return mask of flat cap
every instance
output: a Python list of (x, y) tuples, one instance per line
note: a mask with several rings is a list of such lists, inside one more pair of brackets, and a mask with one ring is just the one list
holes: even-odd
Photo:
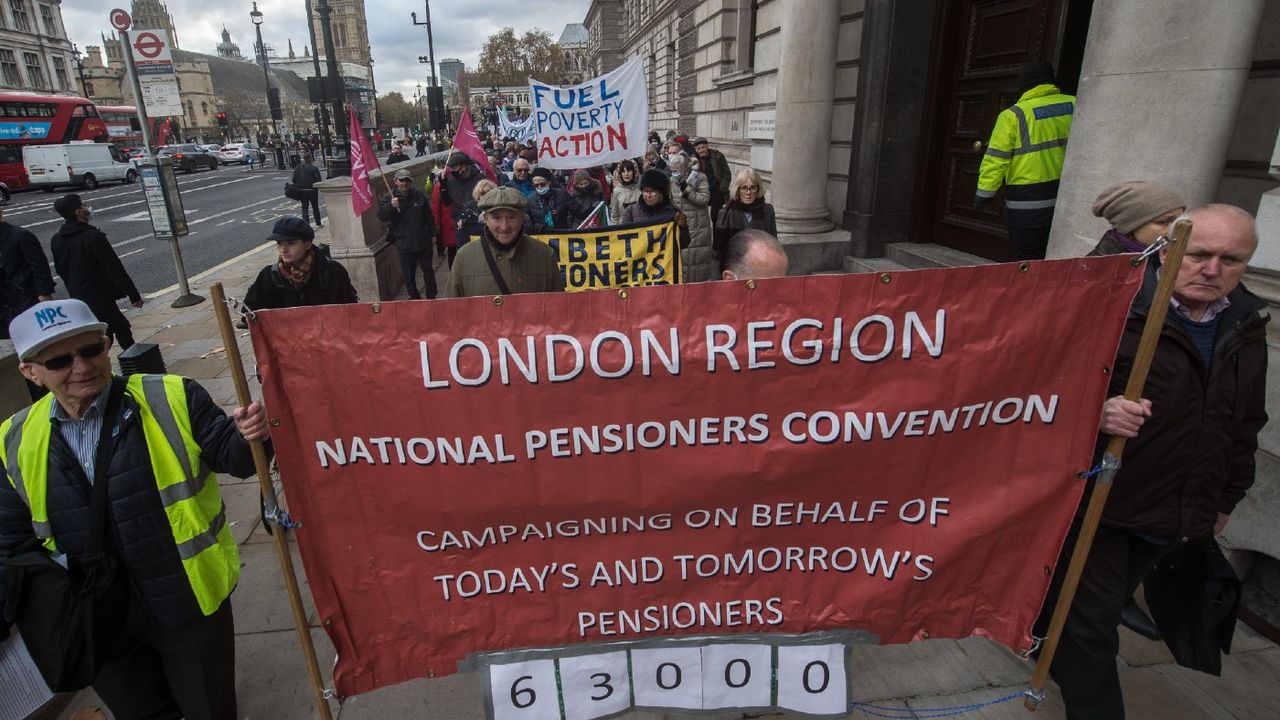
[(500, 186), (490, 191), (480, 198), (477, 204), (482, 211), (486, 211), (498, 209), (508, 209), (523, 213), (527, 206), (527, 202), (524, 196), (518, 189), (508, 186)]

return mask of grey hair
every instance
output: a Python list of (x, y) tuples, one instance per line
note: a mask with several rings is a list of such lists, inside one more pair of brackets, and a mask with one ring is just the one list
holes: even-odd
[(1189, 210), (1181, 215), (1178, 220), (1188, 219), (1194, 223), (1197, 215), (1202, 216), (1208, 214), (1225, 216), (1248, 227), (1252, 241), (1252, 249), (1249, 254), (1255, 253), (1259, 243), (1259, 238), (1255, 220), (1252, 214), (1237, 206), (1221, 203), (1210, 203)]

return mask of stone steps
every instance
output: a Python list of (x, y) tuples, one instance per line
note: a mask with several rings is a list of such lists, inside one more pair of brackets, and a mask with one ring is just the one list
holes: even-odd
[(895, 243), (887, 246), (885, 257), (879, 258), (861, 258), (846, 256), (843, 261), (842, 268), (847, 273), (877, 272), (893, 272), (917, 269), (972, 266), (991, 263), (987, 259), (951, 248), (931, 243)]

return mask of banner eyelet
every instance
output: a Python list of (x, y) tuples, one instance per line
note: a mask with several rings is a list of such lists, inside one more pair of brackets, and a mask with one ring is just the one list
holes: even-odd
[(272, 418), (269, 423), (273, 427), (278, 427), (282, 424), (279, 418)]
[(623, 300), (628, 299), (629, 295), (628, 291), (625, 289), (618, 289), (618, 297)]
[(381, 305), (376, 303), (371, 305), (371, 312), (374, 314), (379, 314), (381, 311)]
[(495, 307), (501, 307), (503, 304), (503, 298), (500, 296), (494, 296), (493, 303)]
[(887, 284), (891, 282), (892, 276), (888, 273), (883, 273), (879, 276), (880, 282)]
[(749, 290), (754, 290), (756, 287), (756, 283), (754, 279), (750, 279), (746, 281), (746, 288)]
[(1025, 273), (1029, 271), (1029, 263), (1025, 262), (1019, 263), (1019, 272)]

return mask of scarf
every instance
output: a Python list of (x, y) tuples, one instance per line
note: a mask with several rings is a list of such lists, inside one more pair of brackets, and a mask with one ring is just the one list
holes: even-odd
[(1142, 253), (1148, 248), (1130, 236), (1120, 232), (1114, 226), (1107, 232), (1129, 253)]
[(292, 265), (281, 260), (278, 265), (282, 276), (295, 289), (303, 289), (308, 283), (312, 275), (315, 255), (315, 251), (313, 246), (300, 262)]

